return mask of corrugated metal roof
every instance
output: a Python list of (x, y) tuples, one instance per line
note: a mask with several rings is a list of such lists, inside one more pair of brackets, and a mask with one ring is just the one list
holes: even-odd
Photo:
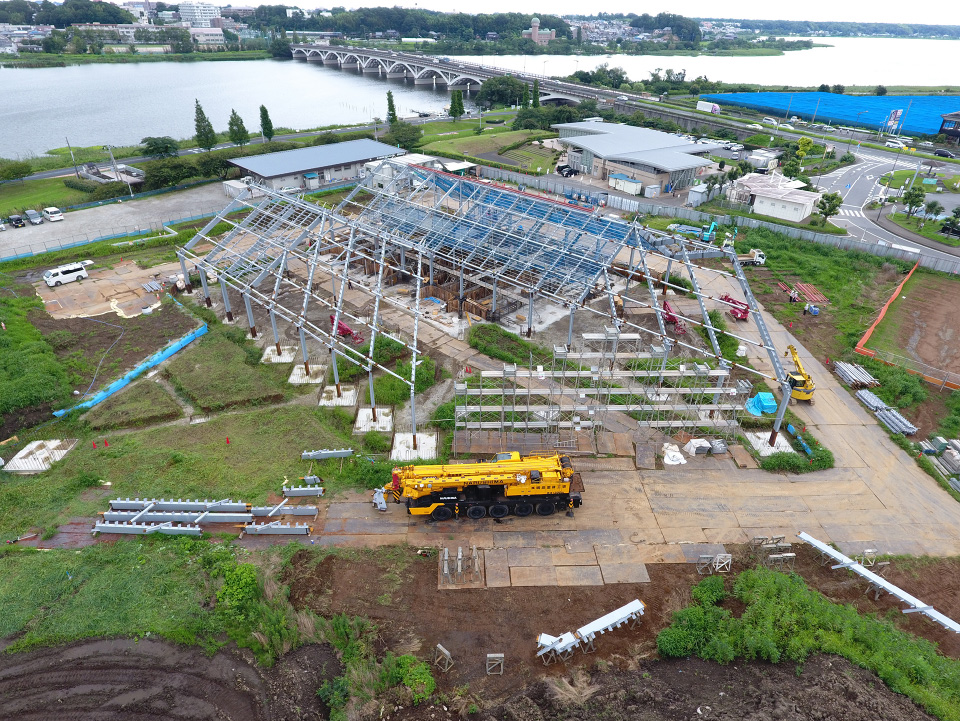
[(712, 161), (697, 157), (693, 154), (707, 152), (721, 148), (720, 144), (697, 144), (667, 133), (650, 129), (620, 124), (579, 122), (581, 123), (555, 124), (553, 128), (582, 131), (582, 135), (560, 138), (561, 142), (581, 147), (604, 159), (625, 161), (650, 165), (665, 173), (708, 166)]
[(252, 174), (266, 178), (295, 174), (333, 166), (362, 162), (405, 154), (405, 150), (369, 139), (359, 139), (344, 142), (265, 154), (256, 156), (230, 159), (230, 163)]

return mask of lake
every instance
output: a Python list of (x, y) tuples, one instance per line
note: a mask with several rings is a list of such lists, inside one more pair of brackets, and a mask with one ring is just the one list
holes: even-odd
[[(449, 93), (404, 82), (296, 61), (267, 60), (179, 63), (96, 64), (44, 69), (0, 69), (0, 87), (4, 87), (4, 101), (0, 106), (0, 157), (28, 157), (65, 144), (67, 136), (74, 146), (137, 144), (143, 136), (191, 137), (194, 132), (194, 98), (199, 99), (216, 130), (225, 130), (231, 109), (236, 109), (252, 132), (259, 127), (259, 105), (267, 105), (275, 126), (302, 129), (328, 125), (361, 123), (386, 114), (385, 91), (393, 89), (399, 114), (439, 110), (449, 103)], [(958, 82), (953, 60), (960, 54), (960, 41), (871, 38), (831, 38), (818, 40), (832, 45), (773, 57), (606, 56), (484, 56), (465, 59), (489, 65), (559, 76), (607, 63), (624, 68), (632, 80), (645, 80), (655, 68), (686, 69), (688, 78), (704, 75), (711, 79), (765, 84), (940, 85)]]

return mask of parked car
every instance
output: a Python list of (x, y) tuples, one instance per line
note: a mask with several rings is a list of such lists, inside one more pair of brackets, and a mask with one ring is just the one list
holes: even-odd
[(885, 143), (885, 147), (897, 149), (901, 150), (906, 149), (906, 145), (898, 140), (887, 140)]
[(89, 262), (75, 262), (54, 268), (44, 273), (43, 278), (47, 285), (50, 287), (60, 286), (64, 283), (87, 278), (88, 274), (86, 268)]
[(63, 220), (63, 215), (61, 211), (55, 207), (49, 207), (44, 209), (42, 214), (44, 219), (51, 222), (59, 221)]
[(784, 130), (795, 130), (794, 126), (791, 125), (787, 123), (781, 123), (779, 127)]
[(762, 119), (762, 123), (776, 126), (780, 122), (776, 119), (771, 117), (765, 117)]
[(754, 124), (749, 124), (746, 126), (748, 129), (761, 130), (761, 132), (764, 128), (763, 126), (757, 123), (752, 123)]
[(24, 213), (26, 220), (30, 222), (33, 225), (37, 225), (42, 224), (43, 218), (40, 213), (32, 209), (27, 209)]
[(943, 149), (936, 149), (933, 154), (936, 156), (948, 158), (956, 158), (957, 156), (956, 154), (950, 151)]
[(731, 151), (738, 152), (744, 150), (744, 146), (742, 144), (736, 143), (732, 143), (728, 149)]
[(22, 216), (18, 215), (11, 215), (8, 220), (11, 227), (16, 228), (21, 228), (25, 227), (25, 222)]

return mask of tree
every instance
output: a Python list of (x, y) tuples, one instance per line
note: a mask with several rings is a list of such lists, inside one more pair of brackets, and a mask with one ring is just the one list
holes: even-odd
[(524, 82), (521, 98), (521, 108), (526, 109), (530, 107), (530, 93), (529, 86)]
[(535, 79), (533, 84), (532, 101), (532, 108), (540, 108), (540, 86), (539, 79)]
[(812, 139), (808, 137), (802, 137), (797, 141), (798, 148), (795, 153), (801, 172), (804, 159), (812, 148), (814, 143)]
[(392, 91), (387, 91), (387, 122), (392, 125), (398, 122), (398, 117), (396, 111), (394, 99)]
[(790, 178), (796, 178), (801, 172), (800, 163), (796, 160), (791, 160), (783, 165), (782, 170), (784, 175)]
[(822, 224), (826, 225), (830, 217), (837, 215), (843, 202), (842, 196), (836, 192), (822, 194), (817, 204), (817, 210), (823, 219)]
[(885, 96), (887, 93), (887, 88), (883, 85), (877, 85), (875, 89), (875, 95), (880, 96)]
[(32, 169), (31, 164), (27, 161), (13, 161), (0, 164), (0, 181), (8, 181), (19, 180), (22, 182), (24, 178), (30, 174)]
[(217, 143), (217, 135), (198, 100), (195, 100), (195, 138), (199, 147), (208, 151), (212, 149)]
[(951, 212), (952, 216), (953, 219), (959, 222), (960, 222), (960, 206), (954, 208)]
[(844, 94), (845, 90), (845, 86), (841, 84), (836, 84), (831, 87), (831, 92), (835, 94)]
[(465, 114), (465, 108), (464, 108), (462, 91), (457, 90), (452, 92), (451, 99), (450, 110), (449, 112), (450, 116), (457, 120)]
[(830, 86), (827, 84), (821, 84), (818, 88), (818, 92), (822, 92), (827, 93), (831, 92)]
[(398, 120), (398, 121), (391, 124), (389, 133), (385, 136), (384, 141), (408, 150), (412, 149), (420, 140), (422, 136), (422, 130), (420, 126), (415, 125)]
[(228, 132), (230, 140), (236, 145), (242, 146), (249, 142), (249, 134), (244, 124), (242, 119), (236, 111), (232, 108), (228, 124)]
[(264, 105), (260, 105), (260, 125), (261, 133), (268, 143), (273, 140), (274, 134), (274, 130), (272, 122), (267, 109)]
[(909, 218), (923, 206), (925, 199), (925, 192), (921, 186), (912, 187), (904, 193), (902, 200), (907, 211), (907, 217)]
[(285, 37), (281, 36), (274, 39), (269, 46), (269, 51), (273, 57), (284, 58), (288, 58), (292, 56), (292, 52), (290, 47), (290, 43)]
[(504, 105), (508, 106), (514, 104), (522, 94), (524, 83), (516, 78), (508, 76), (489, 78), (483, 83), (479, 92), (476, 97), (476, 103), (487, 105)]
[(924, 210), (924, 214), (927, 219), (935, 218), (945, 211), (945, 207), (939, 202), (935, 200), (926, 203)]
[(179, 145), (172, 137), (166, 136), (160, 137), (146, 137), (141, 140), (143, 154), (159, 159), (170, 157), (176, 157), (179, 153)]

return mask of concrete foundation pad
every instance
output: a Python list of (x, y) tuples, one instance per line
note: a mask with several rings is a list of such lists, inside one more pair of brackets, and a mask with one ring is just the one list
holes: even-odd
[(281, 346), (281, 353), (278, 354), (275, 345), (268, 345), (261, 360), (262, 363), (291, 363), (295, 361), (296, 353), (297, 349), (296, 346)]
[(507, 549), (507, 554), (508, 564), (511, 568), (524, 566), (529, 567), (552, 566), (553, 562), (551, 550), (544, 548), (521, 547)]
[(318, 405), (332, 407), (353, 407), (357, 405), (358, 390), (355, 386), (341, 387), (341, 394), (338, 398), (336, 386), (325, 386), (320, 394)]
[(397, 432), (394, 436), (394, 440), (390, 458), (397, 461), (409, 461), (421, 459), (432, 459), (437, 457), (438, 437), (436, 433), (417, 433), (417, 448), (413, 449), (413, 434)]
[(376, 415), (376, 419), (373, 418), (373, 409), (369, 408), (360, 408), (358, 411), (353, 432), (355, 434), (362, 434), (371, 431), (375, 431), (389, 433), (393, 430), (393, 408), (377, 408)]
[(627, 583), (647, 583), (651, 581), (644, 565), (639, 563), (623, 564), (613, 563), (615, 564), (600, 564), (604, 584)]
[(484, 575), (486, 579), (486, 584), (488, 588), (507, 587), (511, 585), (510, 571), (507, 561), (507, 551), (504, 549), (488, 549), (484, 551)]
[(310, 362), (310, 375), (306, 374), (304, 366), (302, 362), (298, 363), (294, 366), (291, 374), (288, 379), (288, 383), (298, 385), (323, 383), (326, 375), (326, 367), (318, 364), (314, 365), (313, 359)]
[(510, 578), (512, 586), (554, 586), (558, 585), (556, 570), (553, 566), (536, 566), (532, 567), (514, 566), (510, 566)]
[(558, 586), (595, 586), (604, 585), (604, 579), (600, 567), (595, 566), (563, 566), (555, 568), (556, 581)]
[(763, 457), (765, 457), (777, 452), (783, 452), (796, 453), (785, 434), (779, 434), (772, 448), (769, 444), (769, 434), (748, 432), (744, 434), (754, 449)]
[(13, 473), (26, 475), (40, 473), (50, 469), (53, 463), (61, 459), (78, 444), (78, 439), (54, 440), (35, 441), (31, 442), (20, 451), (3, 466), (2, 470)]

